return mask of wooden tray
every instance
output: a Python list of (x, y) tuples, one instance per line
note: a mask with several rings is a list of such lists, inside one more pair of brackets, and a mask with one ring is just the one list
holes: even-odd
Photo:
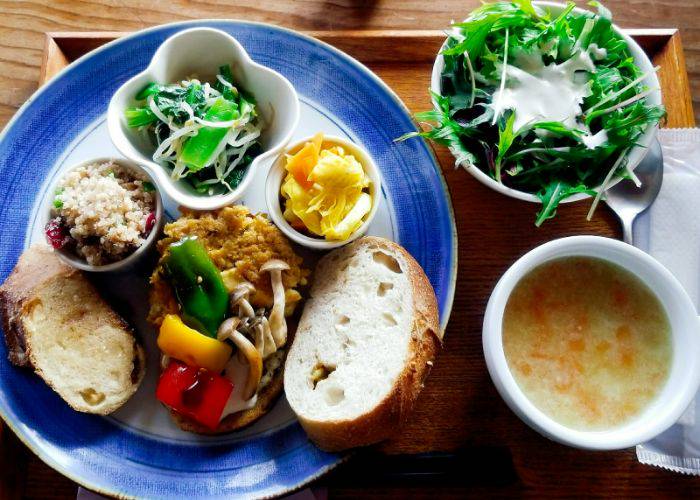
[[(489, 378), (482, 355), (481, 338), (482, 319), (487, 299), (498, 278), (516, 258), (535, 246), (558, 237), (582, 233), (620, 237), (619, 226), (613, 215), (604, 207), (599, 208), (594, 221), (586, 222), (587, 201), (562, 206), (557, 217), (538, 229), (533, 224), (536, 206), (499, 195), (474, 180), (467, 172), (453, 169), (453, 159), (444, 147), (435, 148), (450, 189), (457, 223), (459, 243), (459, 268), (457, 289), (445, 343), (411, 420), (400, 437), (379, 447), (378, 451), (387, 454), (458, 450), (468, 464), (487, 463), (478, 470), (502, 470), (514, 468), (519, 479), (500, 492), (536, 491), (540, 493), (610, 494), (675, 492), (700, 483), (639, 464), (632, 450), (605, 454), (579, 451), (558, 445), (541, 437), (524, 425), (502, 402)], [(444, 33), (433, 31), (336, 31), (308, 33), (343, 50), (364, 63), (393, 88), (413, 113), (431, 107), (427, 92), (433, 59), (444, 39)], [(659, 75), (665, 104), (668, 111), (667, 127), (691, 127), (695, 125), (686, 67), (678, 30), (628, 30), (660, 67)], [(40, 83), (44, 83), (73, 60), (91, 50), (124, 34), (116, 32), (47, 33)], [(482, 486), (474, 471), (464, 470), (464, 480)], [(341, 486), (335, 491), (353, 491)]]
[[(437, 31), (403, 30), (377, 30), (373, 31), (325, 31), (305, 32), (346, 52), (368, 66), (395, 90), (413, 112), (425, 109), (429, 104), (426, 91), (429, 85), (430, 69), (436, 54), (445, 38), (444, 33)], [(694, 127), (692, 100), (679, 32), (675, 29), (632, 29), (624, 31), (634, 38), (653, 59), (654, 64), (661, 67), (659, 74), (664, 102), (668, 112), (667, 127)], [(53, 32), (46, 35), (39, 85), (43, 84), (71, 62), (90, 51), (110, 41), (128, 34), (127, 32)]]

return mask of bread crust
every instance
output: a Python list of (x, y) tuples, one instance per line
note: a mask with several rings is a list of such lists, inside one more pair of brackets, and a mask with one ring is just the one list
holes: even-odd
[[(81, 272), (63, 263), (48, 246), (39, 244), (31, 247), (22, 254), (12, 272), (0, 288), (0, 314), (10, 362), (18, 366), (30, 368), (50, 387), (59, 394), (52, 380), (44, 375), (42, 368), (32, 352), (31, 337), (25, 325), (25, 320), (36, 302), (35, 295), (39, 287), (46, 286), (51, 280), (64, 280), (78, 276), (84, 283), (88, 294), (99, 295), (93, 285), (85, 279)], [(70, 401), (64, 399), (69, 406), (77, 411), (106, 415), (118, 409), (138, 388), (144, 376), (146, 359), (144, 350), (137, 341), (132, 327), (120, 316), (110, 308), (106, 321), (129, 333), (132, 337), (134, 350), (133, 369), (130, 375), (132, 386), (127, 396), (120, 402), (98, 409), (77, 405)]]
[(311, 440), (322, 450), (334, 452), (377, 443), (390, 437), (398, 432), (409, 416), (429, 374), (435, 357), (441, 346), (443, 334), (440, 329), (438, 307), (434, 291), (422, 268), (403, 247), (387, 239), (376, 237), (365, 237), (338, 251), (352, 251), (361, 247), (375, 247), (400, 254), (408, 267), (407, 271), (413, 292), (414, 315), (407, 363), (387, 397), (372, 410), (358, 418), (350, 420), (320, 421), (305, 418), (301, 415), (297, 415), (302, 426)]
[(6, 293), (0, 289), (0, 314), (2, 317), (2, 327), (5, 334), (5, 340), (8, 350), (8, 358), (11, 363), (17, 366), (24, 367), (31, 367), (27, 344), (26, 343), (26, 332), (18, 316), (17, 312), (21, 310), (21, 299), (17, 299)]

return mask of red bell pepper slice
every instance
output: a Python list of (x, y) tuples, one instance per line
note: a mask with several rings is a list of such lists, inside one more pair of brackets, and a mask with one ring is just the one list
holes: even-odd
[(227, 378), (205, 369), (189, 366), (176, 360), (172, 360), (161, 375), (156, 392), (157, 399), (176, 411), (200, 423), (213, 430), (217, 428), (226, 404), (233, 389), (233, 383)]

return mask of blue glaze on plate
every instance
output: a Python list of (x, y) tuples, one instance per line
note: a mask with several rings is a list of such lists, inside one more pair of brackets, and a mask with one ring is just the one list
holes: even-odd
[[(349, 56), (317, 40), (273, 26), (237, 21), (198, 21), (156, 27), (113, 42), (76, 61), (32, 97), (7, 126), (0, 140), (0, 279), (7, 277), (23, 248), (29, 215), (41, 186), (64, 151), (91, 124), (105, 114), (111, 94), (125, 81), (145, 67), (159, 45), (175, 32), (194, 26), (209, 26), (227, 31), (240, 41), (254, 60), (277, 70), (291, 81), (300, 95), (331, 111), (373, 156), (382, 173), (387, 200), (392, 208), (397, 239), (424, 268), (438, 296), (442, 326), (446, 325), (452, 303), (456, 273), (456, 236), (449, 194), (434, 157), (424, 141), (414, 140), (396, 144), (393, 139), (416, 127), (402, 103), (375, 75)], [(135, 432), (111, 419), (74, 412), (31, 371), (15, 368), (9, 364), (4, 343), (0, 347), (0, 414), (25, 444), (50, 466), (92, 490), (118, 496), (161, 498), (190, 497), (270, 496), (288, 492), (312, 480), (342, 461), (344, 456), (322, 452), (310, 443), (297, 422), (234, 443), (173, 441)]]

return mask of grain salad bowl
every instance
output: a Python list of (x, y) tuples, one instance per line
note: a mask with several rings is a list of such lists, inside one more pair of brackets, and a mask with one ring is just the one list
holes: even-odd
[[(261, 167), (269, 158), (273, 158), (290, 140), (299, 120), (300, 106), (297, 94), (291, 83), (278, 73), (253, 61), (240, 43), (227, 33), (213, 28), (200, 27), (183, 30), (164, 41), (154, 54), (148, 67), (122, 85), (113, 96), (108, 106), (107, 119), (110, 138), (119, 151), (129, 159), (142, 165), (151, 173), (160, 189), (179, 205), (196, 210), (213, 210), (233, 203), (243, 196), (254, 176), (253, 171)], [(167, 168), (153, 161), (154, 145), (144, 130), (128, 127), (124, 113), (126, 109), (136, 103), (135, 96), (148, 84), (152, 82), (164, 84), (173, 83), (195, 75), (201, 78), (212, 75), (223, 64), (230, 64), (234, 79), (245, 90), (254, 96), (263, 125), (260, 141), (263, 152), (253, 159), (239, 184), (231, 192), (210, 195), (197, 193), (186, 181), (173, 179)]]
[[(141, 245), (125, 257), (119, 260), (101, 265), (93, 265), (87, 262), (86, 259), (65, 248), (55, 248), (57, 255), (67, 264), (82, 271), (95, 272), (118, 272), (132, 270), (154, 247), (163, 226), (165, 218), (163, 204), (160, 193), (155, 184), (155, 179), (148, 170), (136, 163), (126, 159), (104, 158), (95, 158), (75, 164), (61, 173), (50, 188), (50, 193), (56, 193), (60, 192), (58, 188), (67, 174), (79, 168), (108, 163), (114, 164), (144, 179), (155, 187), (153, 194), (154, 208), (150, 231)], [(48, 224), (53, 217), (55, 206), (50, 199), (45, 202), (46, 206), (43, 209), (45, 220), (44, 225)]]
[[(645, 52), (632, 38), (616, 25), (612, 24), (613, 29), (626, 43), (637, 67), (647, 76), (640, 83), (653, 91), (646, 98), (646, 103), (655, 106), (661, 106), (662, 100), (659, 81), (651, 61)], [(519, 190), (509, 187), (497, 181), (478, 167), (469, 167), (465, 169), (480, 182), (497, 192), (513, 198), (539, 204), (541, 200), (533, 193)], [(635, 146), (627, 153), (628, 165), (630, 171), (634, 170), (647, 153), (649, 147), (656, 137), (659, 125), (654, 124), (647, 127)], [(446, 39), (436, 57), (432, 70), (430, 87), (432, 93), (442, 95), (441, 75), (446, 65), (442, 53), (448, 43)], [(536, 7), (549, 9), (554, 18), (565, 9), (567, 5), (560, 3), (543, 1), (533, 2)], [(581, 200), (591, 196), (585, 193), (577, 193), (563, 199), (560, 203), (567, 203)], [(606, 190), (622, 180), (619, 175), (614, 175), (606, 185)], [(587, 11), (577, 7), (572, 12), (581, 14)], [(439, 111), (437, 100), (433, 98), (433, 106)], [(596, 191), (603, 187), (598, 185)]]

